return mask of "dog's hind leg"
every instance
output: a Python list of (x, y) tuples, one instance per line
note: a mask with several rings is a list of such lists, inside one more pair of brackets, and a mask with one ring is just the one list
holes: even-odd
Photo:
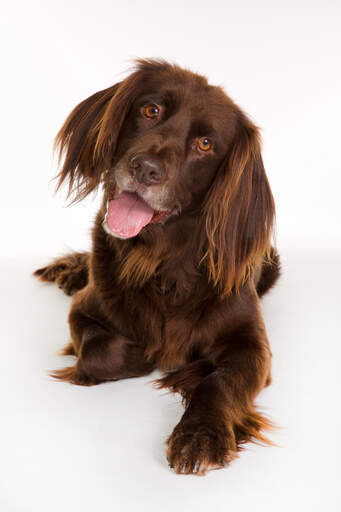
[(113, 324), (108, 319), (101, 309), (96, 296), (89, 284), (88, 286), (74, 295), (69, 316), (69, 322), (71, 338), (71, 343), (64, 348), (62, 355), (76, 355), (77, 359), (74, 366), (55, 370), (49, 374), (57, 379), (79, 385), (89, 386), (98, 384), (102, 382), (140, 376), (149, 374), (155, 368), (155, 363), (145, 358), (145, 347), (143, 343), (131, 339), (119, 333)]
[(76, 353), (73, 345), (72, 342), (70, 342), (64, 347), (63, 347), (59, 353), (61, 355), (67, 355), (65, 356), (72, 355), (77, 355)]
[(257, 277), (256, 282), (256, 289), (259, 297), (261, 297), (271, 288), (272, 288), (280, 276), (281, 270), (280, 260), (279, 255), (275, 248), (272, 247), (270, 255), (271, 260), (268, 262), (264, 262)]
[(55, 282), (67, 295), (71, 295), (88, 285), (88, 279), (89, 253), (85, 252), (75, 252), (56, 259), (50, 264), (35, 271), (33, 275), (37, 277), (44, 282)]

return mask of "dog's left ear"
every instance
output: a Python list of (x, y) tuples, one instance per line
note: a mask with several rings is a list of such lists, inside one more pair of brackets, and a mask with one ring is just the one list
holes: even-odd
[(241, 286), (249, 276), (254, 264), (259, 263), (270, 254), (271, 236), (275, 213), (275, 205), (262, 160), (260, 138), (258, 128), (240, 111), (235, 136), (225, 160), (219, 169), (210, 189), (203, 211), (204, 228), (206, 235), (206, 245), (203, 259), (206, 263), (210, 280), (222, 296), (227, 295)]
[(67, 180), (69, 184), (68, 195), (72, 195), (75, 201), (81, 200), (98, 186), (103, 178), (104, 172), (110, 168), (115, 154), (119, 134), (127, 114), (139, 88), (139, 85), (143, 78), (143, 73), (137, 70), (123, 81), (93, 95), (81, 102), (69, 115), (56, 137), (55, 148), (59, 150), (59, 161), (65, 156), (62, 168), (57, 176), (58, 180), (57, 189)]

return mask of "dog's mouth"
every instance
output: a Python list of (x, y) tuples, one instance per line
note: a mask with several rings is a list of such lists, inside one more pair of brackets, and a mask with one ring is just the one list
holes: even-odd
[(109, 195), (106, 214), (103, 224), (105, 231), (109, 234), (116, 237), (124, 239), (135, 237), (143, 228), (149, 224), (158, 222), (166, 219), (171, 214), (171, 210), (159, 211), (155, 210), (143, 199), (139, 196), (137, 192), (125, 191), (121, 191), (116, 184)]

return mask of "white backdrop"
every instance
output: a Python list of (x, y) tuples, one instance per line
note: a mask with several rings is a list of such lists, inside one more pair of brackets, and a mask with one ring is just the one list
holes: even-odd
[[(247, 510), (250, 505), (255, 511), (285, 510), (336, 511), (341, 504), (337, 497), (340, 414), (337, 376), (340, 354), (340, 242), (340, 97), (341, 83), (340, 2), (331, 0), (241, 1), (196, 0), (161, 2), (129, 0), (125, 2), (99, 0), (13, 1), (1, 7), (1, 185), (0, 190), (1, 226), (1, 343), (2, 419), (0, 423), (0, 502), (2, 512), (106, 509), (131, 510)], [(207, 478), (175, 476), (166, 466), (163, 442), (181, 415), (180, 399), (154, 391), (146, 379), (134, 379), (88, 389), (52, 382), (46, 372), (65, 363), (55, 354), (68, 337), (66, 321), (69, 300), (54, 288), (37, 284), (30, 276), (30, 271), (66, 249), (89, 248), (89, 232), (98, 203), (98, 197), (66, 209), (63, 192), (53, 196), (56, 165), (52, 158), (52, 140), (70, 110), (85, 97), (123, 78), (134, 57), (163, 57), (206, 75), (212, 83), (221, 85), (262, 129), (265, 165), (277, 204), (277, 239), (283, 262), (283, 277), (277, 288), (264, 300), (263, 309), (274, 354), (274, 384), (260, 395), (259, 403), (282, 428), (272, 435), (279, 448), (249, 448), (228, 470), (212, 472)]]

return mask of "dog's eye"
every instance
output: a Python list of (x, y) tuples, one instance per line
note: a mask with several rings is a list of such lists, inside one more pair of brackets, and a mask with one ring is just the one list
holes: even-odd
[(152, 105), (148, 105), (142, 108), (142, 114), (149, 119), (155, 119), (159, 116), (160, 112), (160, 108), (156, 105), (154, 104), (150, 104)]
[(199, 139), (199, 146), (200, 150), (204, 151), (208, 151), (209, 150), (212, 148), (212, 143), (210, 139), (206, 137), (203, 137)]

